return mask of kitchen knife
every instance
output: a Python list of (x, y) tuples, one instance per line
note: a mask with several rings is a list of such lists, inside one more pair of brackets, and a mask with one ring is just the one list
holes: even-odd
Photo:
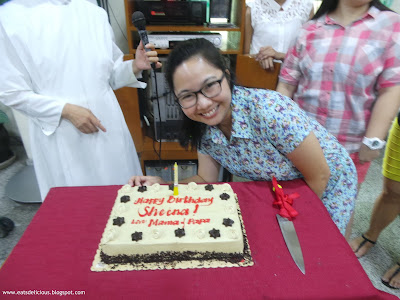
[(277, 213), (276, 217), (278, 221), (282, 234), (288, 249), (294, 261), (303, 274), (305, 274), (305, 268), (303, 256), (301, 248), (296, 231), (295, 230), (293, 222), (287, 219), (282, 217)]

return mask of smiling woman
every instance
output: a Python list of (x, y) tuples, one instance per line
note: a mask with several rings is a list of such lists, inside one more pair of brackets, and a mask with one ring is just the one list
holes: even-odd
[[(187, 60), (177, 67), (176, 71), (173, 76), (174, 88), (174, 92), (178, 97), (178, 101), (182, 103), (182, 96), (191, 95), (193, 105), (188, 108), (183, 108), (183, 112), (189, 119), (212, 126), (218, 125), (228, 139), (230, 137), (231, 121), (231, 113), (230, 106), (231, 96), (231, 91), (227, 82), (224, 78), (229, 74), (229, 71), (216, 69), (215, 67), (201, 57), (195, 56)], [(211, 89), (213, 93), (204, 93), (202, 91)], [(199, 92), (194, 92), (194, 87), (199, 88)]]
[[(253, 180), (271, 180), (274, 175), (279, 180), (290, 180), (302, 177), (312, 190), (320, 197), (338, 228), (344, 234), (352, 212), (357, 189), (357, 184), (355, 167), (345, 149), (318, 123), (308, 118), (302, 110), (290, 99), (274, 91), (269, 90), (245, 88), (234, 84), (232, 71), (225, 65), (225, 61), (217, 48), (206, 39), (194, 39), (183, 42), (170, 53), (166, 67), (166, 79), (181, 105), (185, 118), (180, 141), (183, 146), (190, 146), (198, 151), (198, 175), (184, 179), (180, 183), (195, 182), (217, 182), (220, 165), (233, 174)], [(155, 183), (166, 183), (161, 178), (148, 176), (133, 176), (130, 180), (130, 185), (151, 185)]]

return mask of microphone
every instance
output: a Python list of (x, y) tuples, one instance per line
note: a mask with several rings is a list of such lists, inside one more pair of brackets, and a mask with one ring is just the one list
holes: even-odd
[[(135, 11), (132, 15), (132, 22), (137, 29), (141, 40), (143, 44), (143, 46), (147, 45), (149, 42), (147, 32), (145, 28), (146, 24), (146, 20), (142, 12), (138, 11)], [(155, 63), (151, 63), (151, 67), (155, 70)], [(146, 52), (150, 51), (152, 50), (148, 48), (144, 48)]]
[[(141, 40), (144, 46), (148, 44), (149, 42), (147, 32), (145, 28), (146, 24), (146, 20), (142, 12), (138, 11), (135, 11), (132, 15), (132, 22), (137, 29)], [(146, 52), (151, 51), (150, 49), (146, 48), (145, 49)]]

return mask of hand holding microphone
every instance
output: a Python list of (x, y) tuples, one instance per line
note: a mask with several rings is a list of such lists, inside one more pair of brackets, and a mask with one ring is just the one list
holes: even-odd
[(156, 51), (152, 51), (151, 48), (154, 48), (154, 45), (150, 44), (149, 43), (147, 32), (145, 28), (146, 22), (145, 18), (142, 12), (136, 10), (132, 15), (132, 22), (137, 29), (142, 43), (138, 47), (136, 53), (136, 58), (134, 64), (139, 70), (143, 70), (148, 69), (146, 58), (147, 56), (148, 61), (151, 61), (151, 66), (153, 69), (162, 67), (162, 65), (159, 61)]

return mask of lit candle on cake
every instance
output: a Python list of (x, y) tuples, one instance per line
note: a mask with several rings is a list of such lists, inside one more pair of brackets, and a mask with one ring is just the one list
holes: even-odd
[(178, 191), (178, 166), (176, 162), (175, 161), (174, 168), (174, 189), (173, 191), (175, 196), (179, 194)]

